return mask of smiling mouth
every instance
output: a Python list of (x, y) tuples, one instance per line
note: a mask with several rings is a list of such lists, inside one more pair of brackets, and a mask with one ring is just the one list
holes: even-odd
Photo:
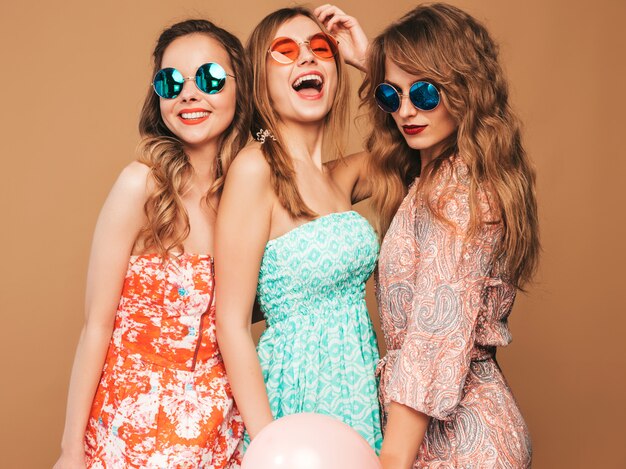
[(178, 114), (181, 122), (186, 125), (196, 125), (201, 123), (207, 120), (211, 113), (208, 111), (201, 109), (191, 109), (189, 110), (183, 111)]
[(209, 112), (208, 111), (205, 111), (201, 112), (183, 112), (179, 114), (181, 118), (188, 120), (199, 119), (204, 118), (209, 116)]
[(322, 77), (317, 74), (307, 74), (300, 77), (296, 79), (292, 85), (292, 88), (299, 94), (306, 96), (313, 96), (318, 95), (322, 91), (324, 83)]

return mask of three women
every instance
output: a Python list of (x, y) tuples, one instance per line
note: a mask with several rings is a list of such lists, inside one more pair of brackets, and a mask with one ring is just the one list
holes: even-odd
[[(534, 176), (520, 142), (519, 127), (509, 107), (506, 84), (497, 60), (497, 48), (482, 25), (455, 7), (439, 4), (418, 7), (388, 28), (373, 42), (368, 60), (362, 53), (363, 34), (355, 20), (330, 5), (317, 11), (331, 32), (349, 32), (355, 50), (343, 50), (368, 72), (361, 94), (374, 123), (365, 153), (324, 165), (323, 160), (334, 151), (346, 106), (347, 85), (337, 45), (311, 13), (299, 8), (279, 10), (265, 18), (252, 34), (248, 47), (255, 73), (253, 131), (260, 141), (242, 151), (230, 167), (218, 217), (216, 236), (218, 335), (234, 393), (251, 438), (275, 417), (302, 411), (324, 412), (348, 422), (378, 450), (380, 443), (375, 381), (376, 343), (364, 304), (363, 285), (374, 266), (378, 246), (370, 226), (350, 208), (353, 203), (372, 194), (378, 218), (377, 227), (383, 241), (377, 279), (377, 293), (388, 352), (378, 367), (386, 433), (380, 457), (385, 469), (434, 466), (525, 467), (530, 464), (530, 445), (526, 427), (495, 360), (495, 347), (511, 341), (506, 323), (517, 289), (529, 280), (536, 264), (538, 249)], [(130, 247), (136, 252), (188, 249), (191, 240), (211, 239), (209, 222), (198, 239), (190, 223), (193, 204), (169, 226), (149, 216), (160, 199), (175, 207), (194, 188), (181, 185), (173, 198), (162, 187), (144, 200), (148, 230), (138, 228)], [(212, 109), (160, 106), (165, 125), (181, 140), (191, 162), (197, 145), (192, 132), (176, 134), (184, 121), (215, 122)], [(269, 323), (256, 354), (249, 332), (250, 312), (256, 295)], [(126, 275), (126, 283), (140, 285), (142, 294), (119, 303), (118, 316), (133, 316), (132, 302), (144, 297), (145, 268), (134, 281)], [(127, 367), (115, 343), (125, 339), (122, 318), (112, 339), (113, 367), (138, 369), (137, 362)], [(135, 389), (119, 401), (140, 405), (144, 395)], [(131, 414), (115, 413), (110, 429), (117, 439), (122, 428), (114, 424)], [(221, 155), (222, 172), (229, 167), (228, 150)], [(138, 332), (132, 330), (124, 347), (131, 348)], [(181, 87), (186, 88), (193, 71), (184, 71)], [(184, 298), (190, 289), (180, 283), (177, 293)], [(82, 422), (69, 407), (68, 422)], [(156, 187), (174, 173), (166, 173), (161, 179), (154, 175)], [(117, 387), (104, 383), (108, 372), (105, 367), (100, 388)], [(169, 142), (152, 142), (152, 153)], [(189, 328), (190, 337), (202, 329), (202, 314), (197, 329)], [(149, 378), (163, 386), (158, 373)], [(177, 384), (186, 382), (176, 370)], [(232, 410), (233, 426), (241, 428)], [(190, 342), (177, 336), (175, 343)]]

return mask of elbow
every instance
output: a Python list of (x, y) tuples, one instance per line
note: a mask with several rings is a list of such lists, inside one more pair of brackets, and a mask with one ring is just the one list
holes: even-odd
[(220, 347), (222, 346), (225, 341), (225, 338), (229, 330), (229, 326), (228, 326), (227, 322), (221, 313), (219, 313), (219, 309), (217, 309), (215, 319), (216, 334), (216, 338)]
[(232, 337), (233, 334), (236, 334), (236, 330), (235, 330), (230, 322), (226, 320), (223, 315), (218, 313), (216, 316), (216, 337), (218, 345), (221, 349), (227, 348), (229, 344), (233, 342)]
[(107, 337), (110, 338), (113, 332), (115, 324), (115, 315), (109, 316), (111, 317), (101, 318), (95, 317), (95, 315), (88, 315), (84, 323), (81, 333), (82, 335), (97, 336)]
[(223, 348), (226, 343), (226, 338), (225, 338), (227, 331), (227, 329), (223, 322), (218, 319), (216, 319), (216, 338), (220, 349)]
[[(218, 312), (216, 315), (216, 338), (220, 349), (223, 356), (233, 350), (233, 353), (239, 354), (241, 347), (248, 341), (253, 344), (250, 327), (245, 325), (244, 321), (234, 320), (233, 315), (229, 313)], [(238, 345), (233, 349), (235, 344)]]

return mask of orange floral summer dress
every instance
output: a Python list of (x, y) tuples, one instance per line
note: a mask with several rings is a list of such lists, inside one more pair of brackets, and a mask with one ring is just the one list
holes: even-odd
[(115, 321), (115, 325), (106, 360), (87, 425), (85, 442), (87, 466), (94, 468), (236, 468), (240, 466), (243, 423), (235, 406), (215, 337), (214, 272), (212, 257), (205, 255), (183, 254), (164, 263), (158, 254), (131, 256)]

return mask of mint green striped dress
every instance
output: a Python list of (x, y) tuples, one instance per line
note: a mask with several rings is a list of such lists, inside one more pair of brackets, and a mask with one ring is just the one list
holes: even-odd
[(267, 324), (257, 349), (274, 418), (301, 412), (314, 412), (333, 416), (354, 428), (378, 453), (382, 441), (375, 369), (379, 357), (376, 339), (365, 302), (365, 283), (374, 269), (379, 249), (377, 238), (370, 224), (355, 211), (326, 215), (304, 224), (267, 243), (261, 265), (257, 290), (258, 300)]

